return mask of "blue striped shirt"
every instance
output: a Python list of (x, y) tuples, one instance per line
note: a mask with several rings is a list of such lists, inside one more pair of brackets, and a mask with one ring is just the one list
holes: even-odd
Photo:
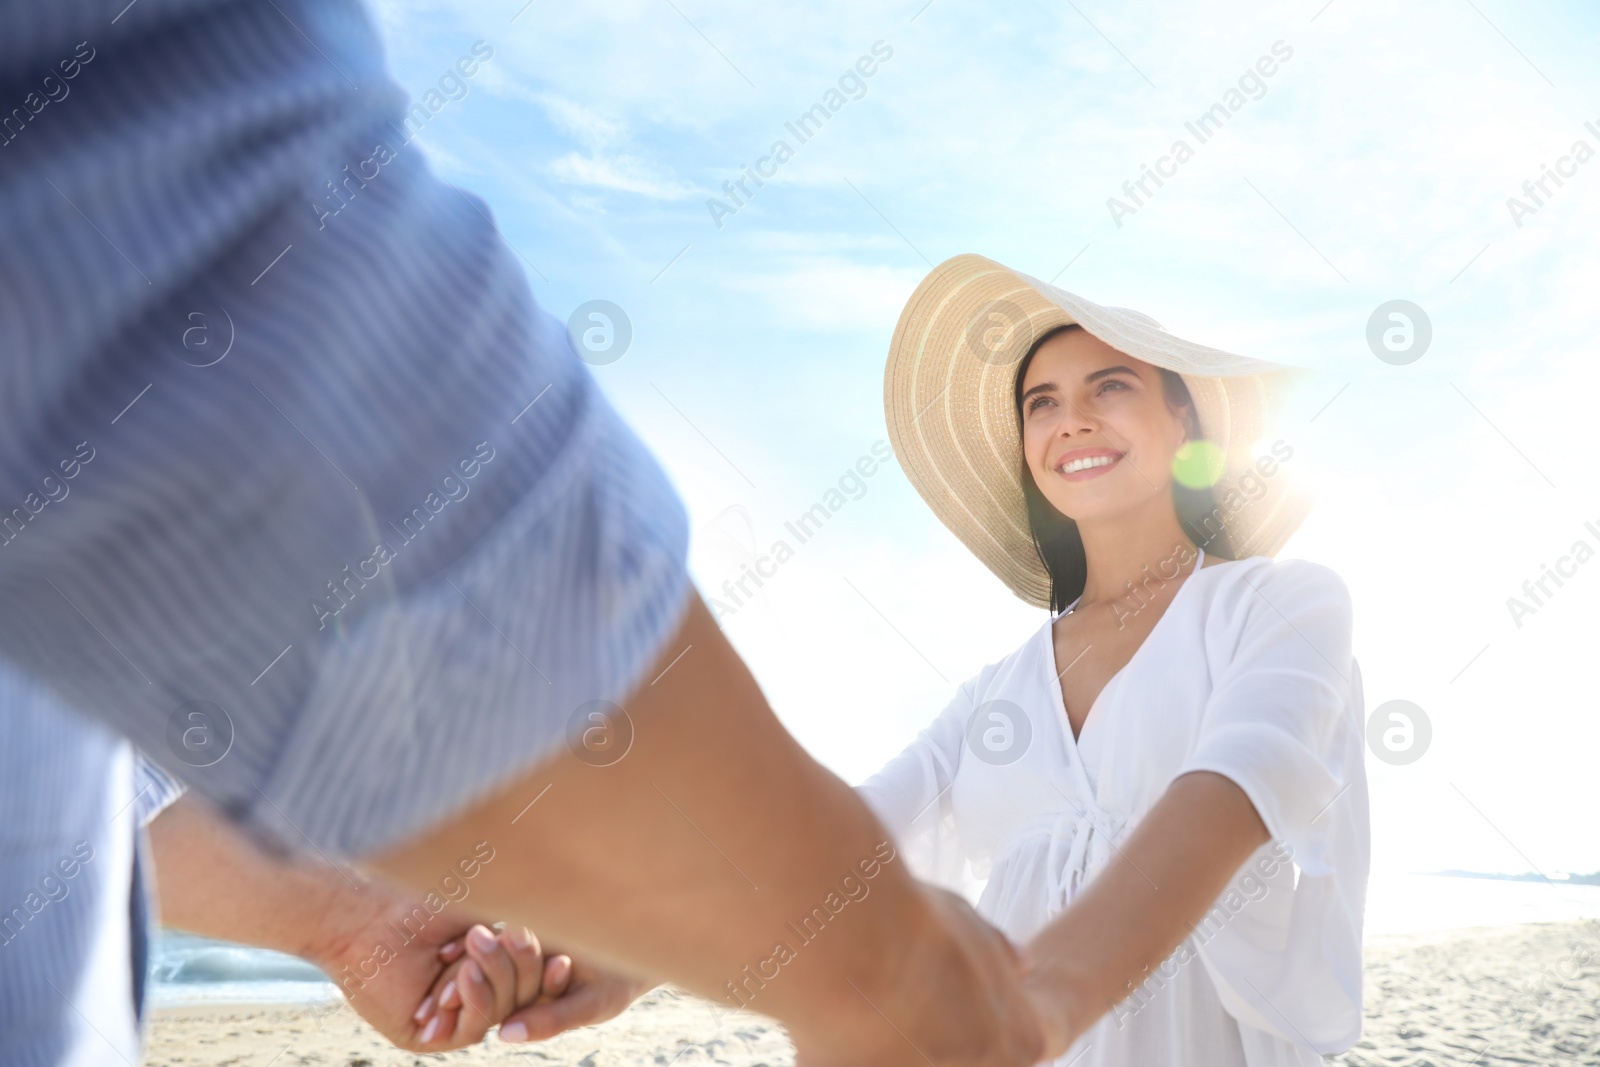
[(437, 178), (410, 135), (422, 120), (387, 74), (374, 28), (355, 0), (142, 0), (116, 17), (120, 3), (0, 4), (0, 116), (51, 99), (0, 143), (0, 547), (0, 652), (79, 708), (106, 721), (226, 811), (292, 845), (348, 854), (380, 849), (475, 799), (559, 747), (569, 714), (591, 699), (622, 701), (681, 617), (687, 593), (687, 514), (662, 469), (604, 397), (558, 320), (540, 308), (483, 203)]
[[(0, 604), (0, 657), (69, 706), (102, 720), (234, 818), (291, 846), (349, 855), (383, 849), (460, 808), (559, 750), (570, 714), (590, 700), (624, 701), (679, 621), (687, 602), (687, 514), (661, 467), (606, 400), (557, 319), (539, 307), (485, 203), (436, 177), (413, 138), (435, 103), (409, 101), (387, 73), (374, 27), (357, 0), (0, 0)], [(0, 776), (0, 811), (38, 850), (0, 856), (0, 887), (25, 885), (39, 859), (74, 831), (46, 814), (37, 778)], [(108, 757), (47, 729), (31, 741), (68, 782), (104, 775)], [(0, 968), (36, 967), (40, 948), (0, 955)], [(492, 43), (483, 41), (472, 62), (492, 61)]]
[(0, 667), (0, 790), (7, 818), (0, 820), (0, 1067), (48, 1067), (52, 1065), (137, 1062), (148, 967), (149, 924), (154, 911), (141, 872), (149, 868), (148, 844), (140, 830), (183, 793), (183, 785), (102, 725), (64, 708), (37, 684)]
[(142, 919), (142, 903), (131, 893), (138, 820), (133, 751), (127, 742), (105, 727), (66, 710), (38, 685), (0, 667), (0, 865), (0, 1067), (52, 1067), (57, 1064), (124, 1064), (138, 1060), (133, 948), (136, 917)]

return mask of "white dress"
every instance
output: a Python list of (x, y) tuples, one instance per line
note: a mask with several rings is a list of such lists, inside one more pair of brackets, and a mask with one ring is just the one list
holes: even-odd
[(888, 827), (914, 875), (965, 893), (983, 917), (1021, 944), (1063, 910), (1179, 774), (1200, 769), (1222, 773), (1245, 790), (1271, 834), (1180, 948), (1054, 1062), (1062, 1067), (1298, 1067), (1352, 1047), (1362, 1022), (1361, 928), (1370, 859), (1361, 677), (1351, 651), (1352, 608), (1347, 588), (1335, 572), (1312, 562), (1254, 557), (1193, 570), (1132, 659), (1099, 693), (1075, 742), (1066, 715), (1054, 659), (1052, 619), (1013, 653), (979, 671), (913, 743), (858, 789)]

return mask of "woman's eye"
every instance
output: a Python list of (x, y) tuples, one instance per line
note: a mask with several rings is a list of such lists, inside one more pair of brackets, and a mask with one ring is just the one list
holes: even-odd
[(1117, 379), (1105, 379), (1101, 384), (1101, 386), (1097, 393), (1102, 393), (1110, 387), (1114, 386), (1118, 389), (1125, 390), (1131, 387), (1127, 383)]
[(1027, 410), (1029, 414), (1038, 408), (1041, 403), (1052, 402), (1051, 398), (1044, 396), (1036, 396), (1031, 399)]

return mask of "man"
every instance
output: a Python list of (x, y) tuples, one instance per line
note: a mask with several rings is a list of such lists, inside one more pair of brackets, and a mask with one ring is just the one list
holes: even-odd
[[(498, 857), (475, 880), (478, 906), (592, 953), (599, 964), (718, 996), (884, 841), (883, 829), (845, 785), (810, 759), (784, 731), (686, 577), (687, 515), (661, 469), (610, 406), (555, 319), (534, 304), (519, 262), (478, 201), (436, 179), (411, 139), (495, 54), (488, 40), (450, 57), (449, 80), (410, 103), (387, 77), (372, 27), (356, 0), (146, 0), (126, 6), (79, 0), (0, 7), (0, 205), (0, 595), (0, 654), (133, 740), (231, 819), (279, 847), (363, 858), (397, 885), (422, 893), (486, 841)], [(899, 864), (885, 863), (868, 903), (847, 910), (761, 991), (758, 1007), (786, 1023), (803, 1057), (835, 1063), (1029, 1064), (1042, 1045), (1009, 945), (953, 897), (918, 887)]]

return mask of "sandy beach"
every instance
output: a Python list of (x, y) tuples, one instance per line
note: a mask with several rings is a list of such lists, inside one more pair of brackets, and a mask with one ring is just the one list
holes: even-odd
[[(1585, 923), (1543, 923), (1372, 939), (1367, 948), (1367, 1011), (1363, 1038), (1354, 1049), (1327, 1062), (1355, 1067), (1492, 1067), (1496, 1065), (1600, 1067), (1600, 921)], [(492, 1036), (480, 1047), (440, 1056), (420, 1056), (395, 1050), (346, 1008), (210, 1006), (159, 1010), (152, 1027), (145, 1063), (158, 1067), (406, 1067), (434, 1060), (463, 1065), (527, 1063), (603, 1067), (715, 1064), (733, 1067), (779, 1067), (793, 1063), (793, 1050), (780, 1027), (753, 1014), (716, 1016), (703, 1000), (665, 987), (649, 995), (616, 1020), (535, 1045), (505, 1045)]]

